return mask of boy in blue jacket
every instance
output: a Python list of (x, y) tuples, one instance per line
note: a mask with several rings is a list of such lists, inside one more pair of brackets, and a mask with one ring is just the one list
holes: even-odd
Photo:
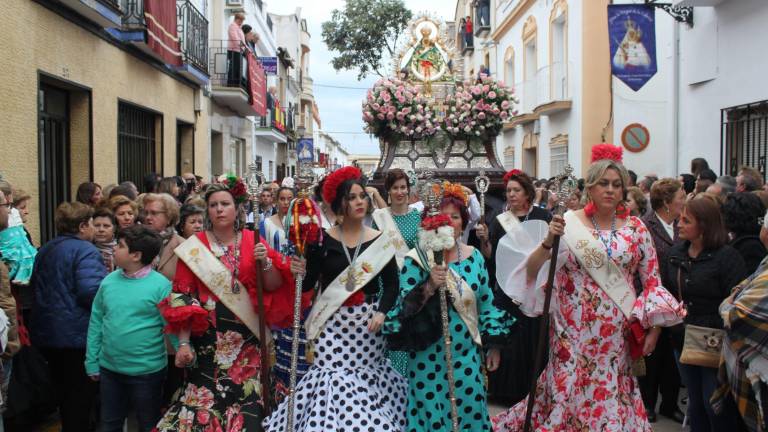
[(162, 397), (162, 385), (166, 375), (167, 357), (163, 334), (165, 322), (157, 306), (171, 292), (171, 283), (161, 274), (153, 270), (151, 264), (162, 248), (162, 238), (153, 230), (144, 226), (136, 225), (120, 231), (114, 257), (115, 265), (119, 268), (104, 278), (94, 301), (89, 324), (85, 365), (86, 371), (93, 380), (100, 381), (101, 401), (101, 432), (120, 432), (131, 407), (135, 410), (140, 430), (148, 432), (153, 429), (160, 417)]

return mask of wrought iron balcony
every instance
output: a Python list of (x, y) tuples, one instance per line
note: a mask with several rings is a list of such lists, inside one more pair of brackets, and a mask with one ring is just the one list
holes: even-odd
[(219, 104), (228, 107), (242, 116), (255, 116), (256, 112), (250, 103), (249, 98), (247, 59), (243, 51), (236, 51), (239, 42), (227, 40), (211, 40), (209, 50), (209, 64), (208, 71), (212, 88), (213, 99)]
[(177, 0), (177, 26), (182, 52), (182, 56), (184, 63), (193, 66), (208, 76), (208, 20), (195, 7), (189, 0)]
[(120, 0), (121, 9), (123, 10), (123, 27), (130, 28), (144, 28), (146, 25), (144, 14), (144, 0)]
[(266, 116), (257, 117), (255, 135), (258, 136), (266, 137), (278, 143), (287, 143), (286, 134), (286, 126), (285, 122), (286, 114), (285, 110), (279, 110), (273, 109), (268, 111)]

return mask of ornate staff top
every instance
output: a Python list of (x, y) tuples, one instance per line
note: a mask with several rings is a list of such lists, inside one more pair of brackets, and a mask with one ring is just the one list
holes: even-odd
[(265, 178), (262, 172), (258, 171), (257, 167), (255, 163), (251, 163), (248, 167), (248, 174), (247, 181), (248, 191), (251, 196), (251, 201), (257, 204), (259, 203), (259, 197), (263, 189), (266, 182)]
[(442, 182), (438, 179), (434, 179), (432, 171), (424, 171), (422, 174), (424, 180), (421, 184), (419, 190), (419, 197), (422, 201), (427, 211), (427, 216), (434, 216), (440, 213), (440, 206), (443, 196), (443, 187)]
[(578, 181), (573, 174), (573, 169), (568, 163), (564, 168), (562, 173), (555, 177), (554, 183), (555, 187), (555, 192), (557, 199), (553, 212), (560, 214), (564, 213), (566, 209), (566, 202), (574, 191), (578, 189)]
[(487, 193), (490, 183), (490, 178), (486, 175), (484, 170), (480, 170), (479, 175), (474, 179), (477, 192), (481, 194)]

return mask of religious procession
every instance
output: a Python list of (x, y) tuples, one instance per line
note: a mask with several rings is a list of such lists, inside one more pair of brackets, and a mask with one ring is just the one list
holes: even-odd
[[(0, 149), (0, 431), (69, 432), (768, 432), (768, 111), (768, 87), (756, 85), (768, 62), (737, 55), (758, 50), (768, 16), (768, 3), (758, 0), (340, 0), (315, 5), (293, 0), (268, 5), (260, 0), (9, 0), (0, 21), (6, 67), (0, 70), (0, 87), (8, 103)], [(57, 37), (29, 39), (29, 24)]]

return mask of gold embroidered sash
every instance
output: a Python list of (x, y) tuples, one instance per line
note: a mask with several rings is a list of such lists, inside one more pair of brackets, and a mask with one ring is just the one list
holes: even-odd
[[(240, 281), (234, 281), (242, 287), (237, 294), (231, 291), (233, 274), (210, 250), (197, 236), (192, 236), (176, 248), (174, 252), (222, 303), (240, 319), (257, 338), (262, 338), (259, 329), (259, 317), (255, 311), (248, 292)], [(268, 342), (271, 338), (271, 334), (267, 328), (265, 337)]]
[[(482, 346), (481, 338), (478, 325), (479, 321), (475, 293), (463, 278), (453, 269), (449, 267), (450, 275), (446, 279), (446, 287), (451, 295), (452, 305), (468, 328), (471, 336), (473, 340), (478, 346)], [(427, 251), (428, 264), (429, 268), (425, 268), (425, 264), (421, 258), (418, 250), (414, 248), (406, 255), (411, 258), (423, 269), (428, 272), (435, 263), (434, 258), (434, 253), (431, 251)], [(456, 280), (460, 281), (461, 285), (461, 290), (459, 290)]]
[(354, 289), (348, 290), (346, 286), (349, 278), (349, 267), (342, 271), (325, 289), (316, 299), (305, 324), (307, 333), (307, 337), (309, 341), (316, 339), (320, 334), (326, 322), (343, 304), (348, 298), (372, 280), (389, 262), (395, 254), (395, 249), (391, 237), (382, 233), (377, 239), (360, 254), (354, 265)]
[(506, 233), (510, 233), (514, 230), (520, 226), (520, 222), (517, 216), (510, 211), (505, 211), (496, 216), (496, 218), (504, 229)]
[(402, 268), (405, 256), (410, 251), (389, 209), (378, 209), (373, 212), (372, 217), (375, 222), (378, 229), (384, 235), (391, 237), (393, 245), (395, 249), (395, 256), (398, 264), (398, 268)]
[(636, 298), (635, 292), (620, 269), (613, 260), (609, 258), (603, 244), (598, 241), (584, 225), (574, 212), (570, 211), (564, 215), (566, 229), (563, 238), (581, 265), (598, 285), (616, 305), (629, 320)]

